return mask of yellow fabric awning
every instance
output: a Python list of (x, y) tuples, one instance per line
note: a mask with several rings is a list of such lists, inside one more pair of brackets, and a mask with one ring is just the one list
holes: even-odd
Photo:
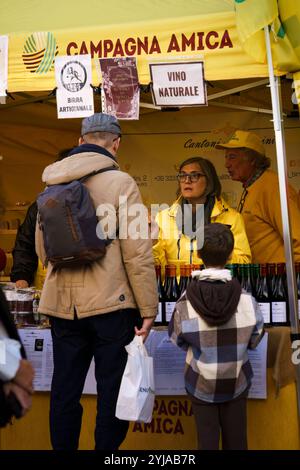
[[(295, 73), (300, 71), (300, 0), (235, 0), (236, 17), (236, 21), (239, 37), (244, 48), (257, 62), (265, 62), (266, 58), (266, 53), (265, 40), (263, 28), (269, 25), (273, 63), (276, 70), (282, 73), (291, 72)], [(293, 77), (296, 81), (299, 73)], [(295, 82), (296, 90), (299, 86)], [(300, 104), (299, 97), (298, 104)]]
[(83, 10), (81, 5), (79, 9), (73, 0), (53, 0), (50, 5), (46, 0), (25, 0), (21, 9), (18, 0), (2, 0), (2, 10), (6, 13), (0, 17), (0, 34), (9, 34), (9, 59), (8, 88), (9, 92), (51, 90), (55, 88), (54, 63), (56, 55), (73, 55), (91, 53), (93, 61), (93, 85), (98, 85), (99, 81), (98, 57), (111, 57), (136, 56), (140, 83), (145, 84), (150, 83), (149, 62), (191, 59), (202, 59), (205, 63), (205, 79), (212, 80), (263, 77), (268, 75), (265, 50), (263, 27), (270, 23), (275, 73), (280, 74), (300, 70), (299, 32), (300, 8), (300, 0), (200, 0), (188, 2), (184, 0), (164, 0), (153, 2), (142, 0), (112, 0), (106, 3), (95, 0), (86, 0)]
[[(35, 2), (30, 0), (21, 8), (28, 6), (24, 31), (18, 20), (21, 12), (15, 11), (15, 31), (10, 10), (18, 2), (14, 1), (7, 3), (8, 15), (12, 22), (10, 31), (0, 19), (0, 34), (9, 32), (9, 63), (8, 88), (9, 92), (51, 90), (55, 87), (54, 68), (55, 55), (74, 55), (88, 53), (92, 54), (93, 70), (93, 85), (98, 85), (100, 79), (97, 70), (98, 57), (111, 57), (136, 56), (140, 83), (145, 84), (150, 83), (149, 62), (160, 60), (202, 59), (205, 63), (205, 79), (210, 80), (261, 77), (268, 75), (266, 64), (257, 62), (244, 51), (237, 33), (234, 5), (234, 0), (197, 0), (197, 2), (187, 2), (183, 0), (171, 0), (151, 3), (144, 0), (126, 2), (126, 10), (124, 0), (111, 1), (111, 14), (107, 6), (101, 11), (103, 3), (90, 0), (85, 1), (84, 11), (74, 8), (74, 2), (67, 0), (61, 6), (61, 14), (54, 16), (53, 10), (60, 2), (53, 0), (51, 7), (42, 0), (36, 14), (33, 9)], [(79, 27), (79, 18), (84, 16), (85, 26)], [(69, 15), (65, 16), (65, 25), (62, 17), (69, 6)], [(40, 10), (44, 6), (44, 17), (40, 16)], [(117, 5), (124, 7), (116, 9)]]

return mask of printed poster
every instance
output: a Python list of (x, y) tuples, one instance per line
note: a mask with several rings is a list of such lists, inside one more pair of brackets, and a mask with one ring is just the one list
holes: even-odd
[(57, 115), (59, 119), (87, 117), (94, 114), (94, 105), (93, 90), (91, 86), (92, 81), (91, 74), (91, 55), (78, 55), (76, 56), (58, 56), (55, 60), (55, 73), (57, 88), (56, 94), (57, 106)]
[(103, 112), (114, 116), (119, 119), (128, 120), (139, 120), (139, 111), (140, 91), (135, 57), (126, 57), (124, 58), (109, 58), (99, 59), (102, 77), (102, 110)]

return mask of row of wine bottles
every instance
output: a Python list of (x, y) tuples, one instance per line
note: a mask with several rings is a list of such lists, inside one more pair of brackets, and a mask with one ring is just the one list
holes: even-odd
[[(232, 276), (238, 278), (243, 289), (254, 297), (259, 305), (264, 318), (265, 325), (272, 325), (276, 326), (289, 325), (289, 316), (287, 296), (286, 273), (285, 264), (281, 263), (279, 264), (241, 264), (227, 265), (226, 268), (230, 269)], [(192, 278), (191, 277), (191, 272), (197, 269), (202, 269), (201, 265), (180, 265), (180, 276), (178, 276), (176, 265), (165, 265), (163, 274), (162, 266), (156, 265), (156, 271), (159, 302), (159, 308), (155, 323), (155, 325), (167, 325), (171, 318), (176, 302), (184, 292)], [(296, 277), (298, 292), (298, 310), (300, 319), (300, 263), (296, 263)], [(164, 283), (162, 280), (164, 274)]]

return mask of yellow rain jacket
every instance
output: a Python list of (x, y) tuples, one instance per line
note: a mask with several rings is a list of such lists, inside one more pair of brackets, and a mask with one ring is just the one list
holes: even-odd
[[(247, 193), (243, 207), (241, 212), (243, 216), (254, 263), (285, 263), (282, 219), (281, 214), (278, 175), (271, 170), (266, 170), (256, 181), (247, 188)], [(298, 197), (297, 193), (293, 187), (288, 185), (288, 199), (293, 240), (293, 249), (295, 261), (300, 262), (300, 213), (298, 205)]]
[[(180, 275), (180, 265), (185, 264), (203, 264), (203, 262), (197, 255), (196, 239), (192, 243), (192, 250), (190, 250), (191, 240), (189, 237), (179, 232), (176, 222), (176, 215), (180, 205), (181, 197), (171, 207), (158, 213), (157, 217), (157, 221), (159, 228), (158, 242), (153, 247), (153, 252), (156, 264), (166, 265), (167, 264), (173, 264), (177, 266), (177, 275)], [(215, 200), (215, 204), (211, 214), (211, 223), (217, 222), (229, 225), (234, 236), (234, 248), (231, 263), (237, 263), (244, 264), (251, 263), (251, 253), (242, 216), (236, 210), (232, 208), (221, 198)]]

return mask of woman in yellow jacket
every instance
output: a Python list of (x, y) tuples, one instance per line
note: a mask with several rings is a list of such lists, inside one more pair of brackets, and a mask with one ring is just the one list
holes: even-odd
[[(159, 212), (156, 219), (159, 227), (158, 242), (152, 247), (156, 264), (175, 264), (177, 268), (177, 275), (180, 275), (180, 264), (203, 264), (202, 260), (197, 257), (197, 234), (201, 233), (200, 224), (219, 222), (230, 226), (235, 242), (231, 260), (231, 263), (251, 263), (251, 253), (242, 216), (221, 198), (221, 185), (214, 166), (209, 160), (199, 157), (194, 157), (186, 160), (181, 164), (177, 178), (179, 183), (178, 198), (169, 209)], [(198, 204), (204, 205), (204, 220), (199, 217), (199, 208)], [(188, 209), (191, 214), (189, 223), (189, 217), (183, 218), (182, 216)]]

